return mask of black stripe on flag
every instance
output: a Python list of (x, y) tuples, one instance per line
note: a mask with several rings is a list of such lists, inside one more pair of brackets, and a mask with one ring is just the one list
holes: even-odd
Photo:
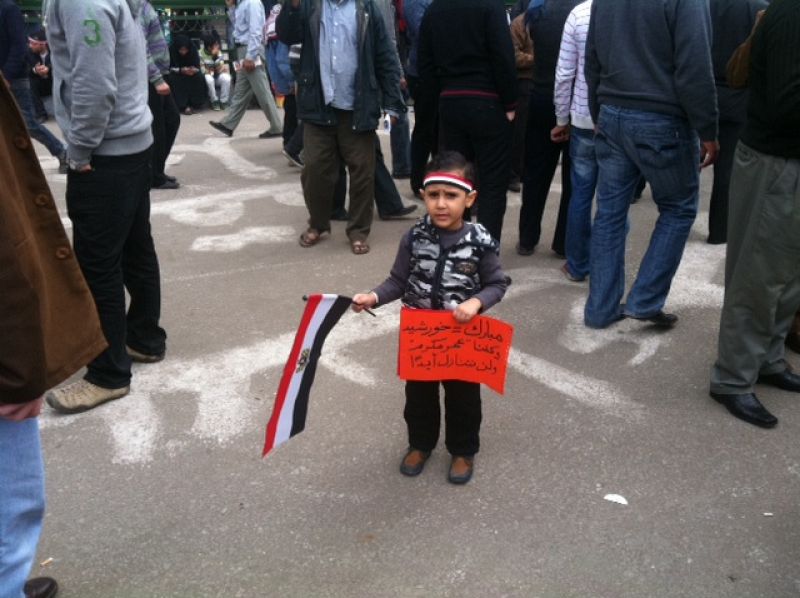
[(321, 323), (315, 336), (309, 356), (309, 360), (306, 366), (298, 392), (294, 407), (292, 426), (290, 437), (295, 435), (304, 429), (307, 414), (310, 390), (315, 377), (317, 363), (321, 354), (322, 348), (328, 334), (351, 305), (352, 301), (349, 297), (338, 296), (334, 303)]

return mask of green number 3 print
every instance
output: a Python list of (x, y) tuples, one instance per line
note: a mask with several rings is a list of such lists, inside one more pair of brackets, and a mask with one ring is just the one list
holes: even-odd
[(86, 44), (91, 47), (95, 47), (101, 43), (100, 27), (97, 21), (93, 19), (86, 19), (83, 23), (86, 28), (90, 31), (91, 35), (87, 35), (83, 38)]

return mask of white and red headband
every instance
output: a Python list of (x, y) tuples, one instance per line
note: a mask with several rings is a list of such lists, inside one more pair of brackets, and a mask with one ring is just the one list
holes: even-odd
[(474, 192), (474, 186), (472, 182), (464, 178), (455, 175), (449, 172), (431, 172), (426, 174), (423, 184), (423, 188), (435, 183), (452, 185), (464, 190), (468, 193)]

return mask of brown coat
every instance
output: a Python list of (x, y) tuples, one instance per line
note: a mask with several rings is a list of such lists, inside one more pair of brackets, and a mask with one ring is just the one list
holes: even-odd
[(533, 75), (534, 55), (532, 39), (524, 21), (525, 13), (523, 12), (514, 19), (511, 24), (511, 35), (515, 53), (515, 60), (517, 71), (517, 77), (521, 79), (532, 79)]
[(23, 403), (37, 398), (94, 358), (107, 346), (92, 297), (75, 258), (21, 115), (5, 82), (0, 76), (0, 403)]

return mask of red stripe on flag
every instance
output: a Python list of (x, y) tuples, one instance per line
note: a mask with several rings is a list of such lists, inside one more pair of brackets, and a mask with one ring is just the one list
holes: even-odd
[(309, 324), (318, 306), (322, 299), (322, 295), (310, 295), (308, 299), (289, 358), (286, 363), (276, 398), (272, 416), (267, 426), (266, 440), (262, 456), (267, 454), (274, 444), (277, 428), (286, 398), (287, 392), (293, 376), (299, 357)]

